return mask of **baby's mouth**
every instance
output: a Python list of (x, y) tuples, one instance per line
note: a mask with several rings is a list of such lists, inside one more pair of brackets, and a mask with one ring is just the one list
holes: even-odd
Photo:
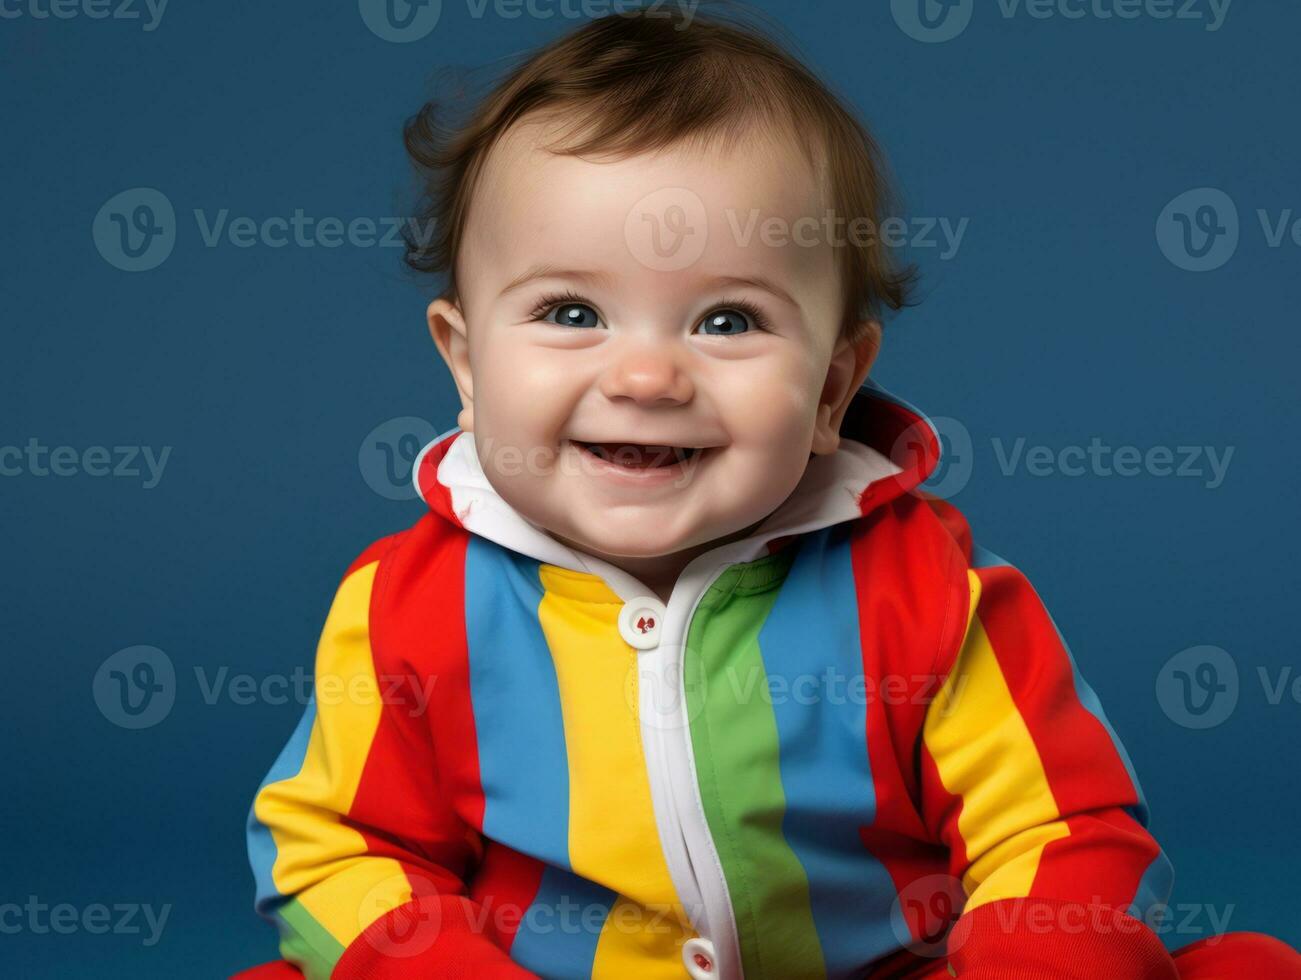
[(679, 447), (664, 445), (600, 442), (573, 441), (578, 448), (606, 462), (613, 463), (631, 469), (643, 469), (658, 468), (684, 464), (704, 451), (698, 447)]

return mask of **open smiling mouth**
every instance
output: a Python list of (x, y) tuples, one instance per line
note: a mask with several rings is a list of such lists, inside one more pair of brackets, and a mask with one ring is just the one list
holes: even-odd
[(645, 469), (664, 468), (686, 463), (698, 457), (704, 450), (698, 447), (680, 447), (664, 445), (602, 442), (588, 442), (572, 440), (577, 447), (603, 461), (632, 469)]

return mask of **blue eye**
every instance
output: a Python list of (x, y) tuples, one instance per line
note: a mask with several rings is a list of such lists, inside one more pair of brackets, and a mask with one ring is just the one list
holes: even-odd
[(745, 333), (752, 328), (747, 314), (739, 310), (727, 308), (714, 311), (707, 315), (700, 323), (703, 333), (713, 335), (720, 335), (724, 336)]
[(553, 306), (541, 319), (564, 326), (585, 328), (597, 326), (600, 321), (599, 315), (590, 306), (580, 303), (568, 302)]

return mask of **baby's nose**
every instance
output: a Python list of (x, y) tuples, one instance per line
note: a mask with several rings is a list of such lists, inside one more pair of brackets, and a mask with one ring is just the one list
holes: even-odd
[(693, 397), (694, 387), (688, 372), (680, 362), (677, 352), (668, 349), (669, 345), (664, 343), (645, 343), (629, 347), (618, 353), (602, 376), (601, 389), (608, 399), (627, 398), (643, 404), (650, 404), (658, 402), (685, 403)]

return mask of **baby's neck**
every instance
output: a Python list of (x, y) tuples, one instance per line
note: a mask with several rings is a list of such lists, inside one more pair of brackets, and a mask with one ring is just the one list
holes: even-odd
[(614, 565), (636, 578), (666, 604), (684, 568), (697, 557), (724, 544), (747, 537), (763, 522), (759, 521), (724, 537), (711, 540), (695, 546), (665, 555), (638, 557), (610, 555), (579, 544), (552, 533), (553, 537), (570, 547)]

